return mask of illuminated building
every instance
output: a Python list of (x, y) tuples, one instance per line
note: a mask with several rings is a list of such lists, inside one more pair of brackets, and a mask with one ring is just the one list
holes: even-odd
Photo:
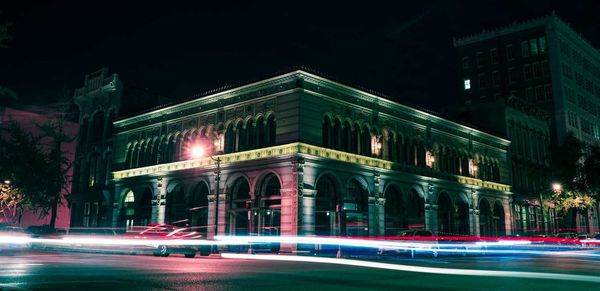
[[(561, 144), (567, 134), (571, 133), (585, 144), (599, 143), (600, 135), (600, 52), (557, 16), (553, 15), (539, 18), (483, 32), (475, 35), (454, 39), (454, 47), (456, 48), (459, 79), (457, 88), (463, 104), (472, 111), (477, 111), (480, 105), (489, 106), (512, 97), (538, 110), (544, 110), (549, 117), (550, 143)], [(545, 134), (535, 125), (531, 126), (526, 123), (517, 123), (513, 131), (508, 130), (509, 138), (514, 144), (517, 136), (524, 142), (532, 141), (526, 147), (535, 147), (534, 141), (546, 142)], [(576, 216), (577, 231), (593, 232), (598, 230), (598, 206), (585, 213)], [(515, 183), (531, 183), (522, 171), (523, 166), (518, 165), (512, 169)], [(523, 195), (535, 199), (540, 194), (528, 190)], [(562, 227), (576, 227), (568, 222), (572, 219), (567, 218)], [(532, 168), (536, 165), (526, 158), (524, 162), (529, 163)], [(547, 182), (544, 190), (548, 191), (550, 186)], [(518, 188), (531, 188), (529, 184)]]
[[(111, 149), (114, 188), (100, 197), (99, 205), (108, 205), (103, 225), (129, 227), (153, 222), (188, 225), (206, 233), (209, 238), (213, 235), (215, 188), (219, 187), (218, 234), (361, 236), (396, 235), (403, 229), (424, 228), (444, 234), (504, 235), (511, 232), (510, 214), (511, 192), (510, 186), (509, 141), (495, 136), (389, 100), (376, 94), (350, 87), (302, 70), (298, 70), (238, 87), (227, 88), (115, 120)], [(220, 186), (215, 183), (215, 161), (209, 157), (195, 158), (191, 155), (199, 144), (207, 155), (217, 155), (221, 159)], [(80, 99), (93, 103), (97, 95), (81, 94)], [(294, 246), (282, 246), (283, 252)]]

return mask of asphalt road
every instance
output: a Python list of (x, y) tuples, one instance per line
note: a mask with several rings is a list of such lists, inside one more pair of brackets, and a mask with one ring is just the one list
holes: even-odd
[[(377, 289), (400, 290), (581, 290), (600, 290), (600, 276), (597, 282), (587, 282), (580, 280), (559, 280), (528, 278), (517, 278), (509, 276), (471, 276), (452, 274), (435, 274), (307, 262), (261, 261), (238, 259), (223, 259), (203, 258), (187, 259), (180, 256), (172, 256), (167, 258), (137, 255), (119, 255), (72, 253), (30, 252), (26, 253), (0, 253), (0, 290), (26, 289), (37, 290), (285, 290), (372, 290)], [(560, 257), (521, 257), (462, 257), (399, 259), (387, 260), (399, 265), (422, 266), (445, 270), (449, 268), (547, 273), (576, 274), (592, 277), (600, 275), (600, 259)]]

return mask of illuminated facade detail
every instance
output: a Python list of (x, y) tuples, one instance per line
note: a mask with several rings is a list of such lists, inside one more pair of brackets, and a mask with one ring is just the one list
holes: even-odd
[(470, 79), (465, 79), (464, 82), (464, 90), (468, 90), (471, 89), (471, 84)]
[[(138, 202), (138, 196), (147, 191), (152, 199), (146, 204), (137, 202), (136, 207), (150, 205), (150, 221), (184, 225), (192, 222), (200, 228), (207, 228), (206, 235), (210, 238), (214, 235), (215, 201), (219, 199), (218, 234), (287, 235), (339, 235), (358, 236), (396, 234), (403, 229), (425, 228), (446, 233), (478, 234), (480, 230), (477, 215), (478, 204), (474, 194), (507, 206), (511, 195), (507, 151), (510, 143), (503, 139), (329, 80), (300, 70), (265, 80), (121, 119), (115, 122), (113, 173), (115, 189), (111, 225), (122, 227), (125, 223), (122, 213), (124, 195), (132, 190)], [(213, 145), (213, 153), (223, 150), (218, 156), (221, 160), (221, 188), (216, 192), (214, 160), (206, 157), (194, 158), (183, 153), (194, 143)], [(469, 175), (467, 161), (476, 157), (489, 160), (489, 168), (498, 173), (493, 179), (483, 180)], [(202, 185), (202, 202), (191, 202), (190, 194), (196, 191)], [(282, 252), (292, 251), (296, 246), (282, 244), (278, 250)], [(206, 206), (206, 213), (195, 213)], [(137, 224), (145, 222), (141, 218), (133, 221)], [(505, 228), (506, 233), (511, 232), (509, 223)], [(442, 210), (437, 206), (444, 198)]]

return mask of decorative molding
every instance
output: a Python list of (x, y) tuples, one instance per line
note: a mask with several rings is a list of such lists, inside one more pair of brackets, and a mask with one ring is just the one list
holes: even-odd
[[(303, 155), (350, 163), (357, 165), (369, 167), (377, 169), (381, 171), (402, 170), (407, 168), (403, 166), (399, 167), (397, 163), (381, 159), (364, 156), (302, 143), (289, 143), (291, 144), (282, 145), (247, 151), (215, 156), (221, 159), (221, 166), (225, 167), (229, 164), (254, 160), (294, 155)], [(207, 156), (206, 158), (196, 159), (131, 169), (113, 172), (114, 178), (117, 182), (122, 179), (147, 175), (165, 175), (167, 172), (198, 168), (209, 168), (216, 167), (214, 160)], [(503, 192), (510, 192), (510, 186), (505, 184), (483, 181), (479, 179), (443, 173), (444, 179), (458, 182), (463, 184), (486, 188)], [(438, 173), (439, 171), (424, 169), (419, 169), (420, 174), (428, 176)], [(296, 162), (296, 171), (302, 163)]]

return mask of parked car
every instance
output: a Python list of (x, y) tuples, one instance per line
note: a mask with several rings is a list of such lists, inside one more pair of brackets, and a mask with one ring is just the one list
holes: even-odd
[[(134, 236), (138, 239), (157, 240), (186, 240), (199, 239), (203, 238), (201, 234), (184, 227), (178, 227), (166, 224), (151, 224)], [(187, 258), (194, 258), (199, 250), (201, 255), (208, 255), (210, 252), (210, 245), (204, 246), (187, 245), (153, 244), (145, 246), (150, 248), (154, 256), (160, 256), (165, 257), (175, 253), (182, 254)], [(139, 251), (144, 251), (144, 249)]]

